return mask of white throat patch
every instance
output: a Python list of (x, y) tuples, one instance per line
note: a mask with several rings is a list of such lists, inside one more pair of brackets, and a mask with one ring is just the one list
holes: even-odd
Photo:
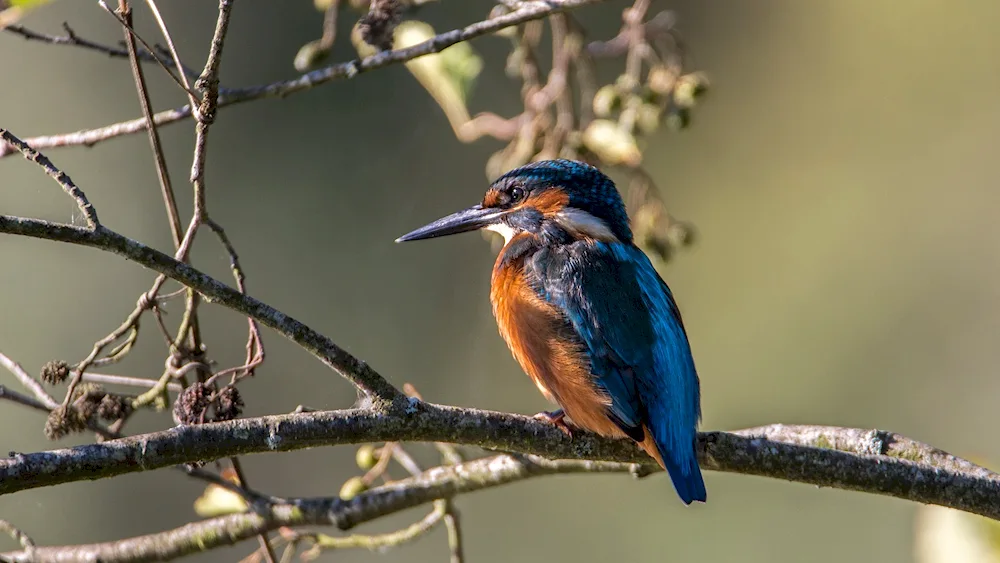
[(503, 223), (497, 223), (484, 228), (487, 230), (500, 234), (504, 239), (505, 246), (514, 237), (516, 233), (513, 228)]

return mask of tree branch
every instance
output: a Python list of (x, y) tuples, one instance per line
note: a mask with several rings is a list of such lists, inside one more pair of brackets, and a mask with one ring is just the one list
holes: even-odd
[[(437, 405), (412, 399), (379, 412), (365, 408), (268, 416), (178, 428), (72, 448), (27, 454), (0, 461), (0, 494), (86, 479), (92, 480), (193, 462), (259, 452), (287, 451), (313, 447), (383, 441), (430, 441), (475, 445), (490, 449), (543, 456), (550, 459), (585, 458), (590, 460), (649, 464), (649, 459), (629, 442), (604, 439), (580, 430), (570, 439), (553, 426), (519, 415)], [(922, 503), (942, 505), (1000, 520), (1000, 475), (929, 446), (892, 433), (830, 427), (776, 425), (731, 433), (711, 432), (700, 435), (699, 458), (706, 469), (763, 476), (817, 485), (886, 495)]]
[[(307, 90), (334, 80), (354, 77), (361, 73), (408, 61), (418, 57), (441, 52), (452, 45), (555, 14), (607, 0), (539, 0), (522, 2), (509, 13), (440, 34), (426, 41), (407, 48), (383, 51), (371, 56), (337, 64), (303, 74), (293, 79), (244, 88), (221, 90), (218, 101), (219, 108), (235, 104), (267, 98), (280, 98)], [(40, 136), (26, 139), (27, 143), (36, 149), (81, 145), (90, 146), (119, 136), (137, 133), (144, 130), (147, 126), (145, 118), (138, 118), (98, 128), (49, 136)], [(191, 104), (155, 113), (153, 120), (157, 126), (164, 125), (190, 118), (192, 114)], [(0, 142), (0, 159), (13, 151)]]
[(419, 475), (372, 489), (346, 501), (338, 497), (291, 499), (286, 504), (258, 507), (258, 511), (212, 518), (163, 532), (113, 542), (61, 547), (36, 547), (34, 560), (24, 552), (6, 553), (2, 556), (17, 562), (73, 561), (132, 562), (167, 560), (235, 543), (283, 526), (332, 525), (345, 530), (390, 514), (437, 500), (543, 475), (591, 472), (629, 472), (629, 464), (583, 461), (554, 461), (528, 456), (497, 455), (451, 466), (433, 468)]
[(0, 215), (0, 233), (14, 234), (92, 247), (111, 252), (165, 275), (200, 293), (206, 301), (215, 302), (242, 313), (275, 330), (301, 346), (338, 373), (378, 400), (387, 401), (403, 398), (402, 394), (373, 369), (338, 346), (328, 338), (295, 319), (252, 297), (245, 295), (208, 275), (159, 251), (123, 236), (102, 226), (91, 229), (27, 218)]
[(9, 522), (5, 520), (0, 520), (0, 530), (8, 534), (23, 547), (22, 553), (27, 557), (29, 561), (33, 561), (37, 559), (35, 543), (29, 536)]
[(8, 129), (0, 128), (0, 139), (7, 143), (0, 143), (0, 151), (5, 147), (10, 146), (21, 152), (26, 159), (38, 165), (54, 180), (62, 187), (66, 194), (73, 198), (86, 220), (88, 225), (92, 229), (100, 224), (96, 210), (81, 189), (77, 187), (68, 175), (54, 166), (50, 160), (27, 143), (15, 136)]
[[(255, 511), (209, 519), (160, 533), (113, 542), (77, 546), (36, 548), (36, 561), (99, 560), (108, 562), (164, 560), (241, 541), (283, 526), (332, 525), (342, 530), (431, 501), (538, 476), (558, 473), (635, 472), (632, 461), (650, 461), (629, 444), (604, 440), (582, 432), (570, 442), (561, 431), (526, 417), (421, 404), (410, 417), (412, 423), (392, 436), (407, 439), (418, 433), (424, 439), (447, 438), (461, 442), (478, 435), (476, 442), (539, 451), (547, 457), (586, 452), (594, 457), (616, 458), (621, 461), (552, 460), (532, 455), (499, 455), (431, 469), (419, 475), (369, 490), (347, 501), (339, 498), (291, 499), (287, 502), (257, 507)], [(714, 432), (701, 435), (700, 460), (707, 468), (801, 481), (810, 484), (876, 493), (963, 510), (1000, 519), (1000, 475), (925, 445), (891, 433), (844, 428), (776, 425), (732, 433)], [(134, 467), (135, 461), (160, 459), (165, 441), (198, 440), (204, 445), (215, 439), (247, 445), (256, 435), (278, 449), (319, 445), (322, 439), (336, 442), (386, 439), (396, 418), (355, 410), (267, 417), (185, 428), (97, 445), (23, 456), (24, 463), (45, 463), (55, 466), (72, 453), (98, 461), (103, 452), (116, 456), (114, 463), (99, 463), (95, 470)], [(142, 444), (147, 456), (134, 460), (114, 443)], [(296, 432), (310, 425), (316, 430), (308, 444), (294, 444)], [(506, 431), (525, 439), (498, 440), (495, 431), (505, 425)], [(6, 462), (0, 480), (4, 484), (23, 478), (10, 475)], [(15, 561), (30, 561), (25, 552), (3, 554)]]
[[(122, 26), (132, 71), (143, 117), (146, 121), (146, 127), (166, 212), (171, 234), (175, 249), (181, 246), (183, 233), (175, 196), (159, 133), (153, 119), (152, 105), (139, 55), (133, 28), (133, 18), (131, 8), (126, 0), (120, 0), (119, 7), (120, 14), (110, 13), (119, 19)], [(181, 72), (181, 81), (177, 82), (188, 92), (191, 100), (195, 99), (188, 85), (186, 77)], [(173, 46), (166, 27), (161, 26), (169, 45)], [(156, 18), (162, 25), (162, 21), (153, 3)]]
[[(129, 50), (100, 44), (80, 37), (75, 32), (67, 23), (63, 23), (63, 28), (67, 35), (59, 36), (34, 31), (19, 25), (13, 25), (3, 28), (2, 31), (18, 35), (29, 41), (37, 41), (53, 45), (59, 45), (77, 47), (103, 54), (113, 58), (129, 58)], [(181, 74), (185, 76), (197, 76), (197, 73), (186, 67), (177, 59), (171, 61), (169, 57), (164, 56), (158, 52), (152, 52), (141, 49), (138, 53), (139, 58), (146, 62), (155, 62), (166, 66), (180, 69)]]

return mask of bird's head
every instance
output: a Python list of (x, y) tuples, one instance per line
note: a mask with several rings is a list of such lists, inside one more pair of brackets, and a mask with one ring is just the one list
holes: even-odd
[(547, 240), (571, 240), (588, 239), (629, 242), (633, 239), (624, 204), (614, 182), (596, 168), (580, 162), (565, 160), (550, 160), (531, 163), (508, 172), (491, 184), (480, 204), (447, 216), (398, 238), (397, 243), (432, 238), (482, 229), (492, 230), (502, 235), (508, 243), (514, 236), (526, 232)]

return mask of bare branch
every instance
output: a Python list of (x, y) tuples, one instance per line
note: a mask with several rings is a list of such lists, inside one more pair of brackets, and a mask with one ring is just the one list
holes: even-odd
[(36, 379), (29, 374), (16, 362), (2, 353), (0, 353), (0, 365), (16, 376), (23, 386), (33, 393), (38, 402), (47, 410), (55, 409), (59, 404), (44, 388)]
[(24, 554), (31, 560), (35, 560), (36, 556), (36, 547), (34, 542), (29, 536), (6, 520), (0, 520), (0, 530), (8, 534), (22, 546)]
[(464, 555), (463, 538), (460, 514), (453, 501), (450, 499), (446, 501), (446, 513), (444, 518), (448, 534), (448, 541), (450, 552), (450, 563), (463, 563), (465, 558)]
[(36, 558), (32, 560), (26, 552), (6, 553), (2, 556), (18, 562), (76, 561), (129, 562), (162, 561), (235, 543), (284, 526), (331, 525), (346, 530), (389, 514), (438, 500), (539, 476), (561, 473), (613, 472), (618, 473), (628, 472), (628, 464), (581, 461), (553, 461), (527, 456), (500, 455), (480, 459), (454, 466), (433, 468), (419, 475), (372, 489), (346, 501), (338, 498), (289, 499), (288, 503), (265, 507), (263, 513), (251, 512), (208, 519), (164, 532), (112, 542), (74, 546), (37, 548)]
[(11, 390), (4, 385), (0, 385), (0, 399), (8, 400), (48, 414), (51, 410), (44, 404), (36, 399)]
[[(98, 0), (98, 4), (124, 27), (126, 35), (131, 38), (131, 41), (138, 40), (145, 48), (148, 52), (152, 52), (153, 48), (136, 32), (131, 23), (130, 18), (126, 19), (126, 16), (111, 9), (104, 0)], [(158, 63), (164, 70), (167, 74), (178, 86), (187, 91), (190, 96), (194, 94), (185, 86), (186, 79), (182, 80), (172, 72), (165, 62), (159, 57), (154, 57), (154, 61)], [(134, 44), (129, 50), (130, 54), (135, 49)], [(127, 11), (122, 9), (120, 2), (120, 11)]]
[[(129, 58), (129, 52), (125, 49), (104, 45), (81, 37), (65, 22), (63, 26), (66, 35), (59, 36), (39, 32), (28, 29), (20, 25), (5, 26), (2, 30), (22, 37), (27, 40), (37, 41), (48, 44), (77, 47), (103, 54), (113, 58)], [(198, 76), (195, 72), (185, 66), (178, 60), (171, 61), (157, 52), (141, 50), (137, 53), (140, 59), (146, 62), (157, 62), (168, 67), (179, 68), (184, 76)]]
[(411, 542), (425, 535), (439, 525), (443, 520), (446, 514), (446, 500), (434, 501), (434, 509), (420, 520), (402, 529), (386, 533), (373, 535), (355, 534), (344, 537), (333, 536), (325, 534), (316, 534), (312, 536), (313, 547), (303, 554), (303, 559), (311, 559), (318, 556), (322, 550), (331, 550), (360, 548), (374, 551), (395, 547)]
[[(152, 117), (152, 107), (143, 70), (139, 60), (136, 39), (132, 29), (133, 21), (131, 7), (126, 0), (119, 0), (119, 10), (131, 67), (143, 116), (146, 121), (146, 127), (164, 202), (171, 234), (175, 249), (180, 247), (182, 239), (182, 228), (175, 197), (159, 133)], [(186, 78), (182, 74), (183, 86), (190, 93)], [(154, 12), (159, 20), (158, 12)], [(189, 94), (193, 101), (193, 95)]]
[[(49, 176), (53, 178), (76, 203), (78, 207), (85, 217), (89, 227), (93, 229), (100, 225), (96, 210), (91, 204), (81, 189), (76, 186), (68, 175), (54, 166), (48, 158), (14, 135), (8, 129), (0, 128), (0, 138), (23, 154), (26, 159), (35, 163), (42, 167)], [(0, 142), (0, 152), (8, 145)]]
[[(891, 433), (851, 429), (776, 425), (733, 433), (709, 433), (701, 436), (701, 462), (712, 469), (769, 476), (826, 486), (884, 494), (964, 510), (996, 519), (1000, 517), (1000, 476), (935, 449)], [(552, 461), (538, 456), (500, 455), (432, 469), (417, 476), (377, 487), (346, 501), (339, 499), (290, 499), (288, 503), (269, 506), (265, 513), (255, 512), (209, 519), (166, 532), (109, 543), (38, 549), (38, 561), (69, 560), (135, 561), (162, 560), (241, 541), (283, 526), (332, 525), (345, 530), (385, 515), (436, 500), (533, 477), (557, 473), (633, 472), (633, 464), (601, 461), (566, 460)], [(513, 421), (535, 436), (525, 444), (536, 450), (549, 445), (546, 454), (571, 453), (568, 441), (560, 431), (526, 417), (455, 409), (424, 404), (413, 417), (419, 419), (446, 412), (464, 417), (465, 425), (458, 425), (450, 438), (459, 440), (502, 419)], [(599, 457), (614, 447), (625, 460), (636, 460), (642, 454), (622, 442), (614, 443), (581, 433), (580, 438), (595, 448), (589, 452)], [(271, 421), (273, 443), (288, 446), (288, 426)], [(391, 424), (391, 417), (371, 417), (375, 427), (367, 429), (368, 439), (382, 439), (377, 423)], [(339, 415), (350, 418), (352, 411), (290, 415), (296, 417)], [(238, 428), (225, 428), (225, 436), (253, 431), (243, 424)], [(147, 461), (157, 456), (159, 450), (146, 438)], [(857, 450), (850, 452), (815, 447), (817, 442)], [(424, 438), (438, 438), (430, 427), (419, 424)], [(202, 432), (215, 425), (183, 428), (176, 432)], [(29, 561), (25, 552), (4, 554), (16, 561)], [(43, 454), (54, 464), (66, 450)], [(808, 446), (772, 441), (769, 436), (812, 445)], [(128, 457), (118, 465), (130, 465), (138, 460)], [(317, 425), (330, 430), (332, 419)], [(73, 450), (92, 449), (96, 446), (81, 446)], [(10, 482), (5, 475), (0, 483)]]
[[(354, 77), (361, 73), (408, 61), (415, 58), (440, 52), (452, 45), (555, 14), (587, 5), (599, 3), (606, 0), (540, 0), (519, 3), (517, 8), (508, 13), (440, 34), (426, 41), (404, 49), (383, 51), (365, 58), (341, 63), (306, 73), (296, 78), (258, 86), (221, 91), (217, 106), (221, 107), (266, 98), (280, 98), (307, 90), (334, 80)], [(27, 142), (39, 149), (79, 145), (90, 146), (118, 136), (137, 133), (147, 128), (143, 117), (93, 129), (64, 134), (28, 138)], [(179, 108), (163, 111), (154, 115), (154, 122), (158, 125), (164, 125), (192, 117), (192, 109), (189, 104)], [(0, 144), (0, 157), (7, 156), (10, 151)]]
[[(95, 479), (198, 461), (257, 452), (286, 451), (312, 447), (380, 441), (433, 441), (475, 445), (489, 449), (520, 452), (555, 459), (580, 459), (649, 464), (649, 459), (629, 442), (604, 439), (578, 430), (571, 439), (552, 426), (523, 416), (437, 405), (413, 400), (395, 403), (386, 410), (356, 409), (271, 416), (184, 427), (90, 445), (27, 455), (0, 461), (0, 494), (85, 479)], [(701, 434), (699, 449), (701, 464), (709, 469), (771, 477), (817, 485), (881, 494), (928, 504), (938, 504), (1000, 520), (1000, 475), (921, 443), (887, 432), (837, 428), (775, 425), (732, 433), (714, 432)]]
[[(159, 10), (155, 0), (146, 0), (147, 4), (154, 16), (167, 44), (167, 48), (173, 59), (174, 65), (178, 68), (183, 68), (183, 65), (168, 28)], [(192, 104), (196, 103), (196, 98), (187, 77), (187, 73), (181, 73), (180, 79), (184, 90), (188, 93), (189, 99)]]
[[(109, 374), (87, 373), (83, 373), (82, 380), (96, 383), (129, 386), (149, 389), (157, 387), (158, 381), (141, 377), (135, 377)], [(181, 384), (170, 382), (166, 384), (166, 390), (177, 393), (183, 390)]]
[(252, 297), (247, 296), (200, 271), (161, 252), (100, 226), (94, 230), (34, 219), (0, 215), (0, 233), (16, 234), (98, 248), (119, 255), (176, 280), (199, 293), (209, 302), (216, 302), (242, 313), (275, 330), (298, 344), (318, 358), (325, 364), (379, 401), (386, 402), (404, 398), (402, 394), (373, 369), (338, 346), (328, 338), (295, 319)]

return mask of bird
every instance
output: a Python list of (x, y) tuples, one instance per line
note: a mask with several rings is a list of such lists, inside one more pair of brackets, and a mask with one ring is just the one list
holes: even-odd
[(490, 300), (499, 331), (515, 359), (546, 399), (561, 408), (536, 415), (572, 435), (566, 417), (576, 426), (609, 438), (631, 438), (668, 473), (682, 503), (706, 502), (707, 493), (696, 455), (697, 427), (701, 420), (700, 383), (684, 323), (671, 291), (642, 250), (635, 244), (626, 207), (613, 181), (593, 165), (562, 159), (532, 162), (506, 172), (490, 184), (480, 203), (427, 224), (395, 240), (402, 243), (485, 229), (500, 234), (505, 242), (495, 261), (490, 284)]

